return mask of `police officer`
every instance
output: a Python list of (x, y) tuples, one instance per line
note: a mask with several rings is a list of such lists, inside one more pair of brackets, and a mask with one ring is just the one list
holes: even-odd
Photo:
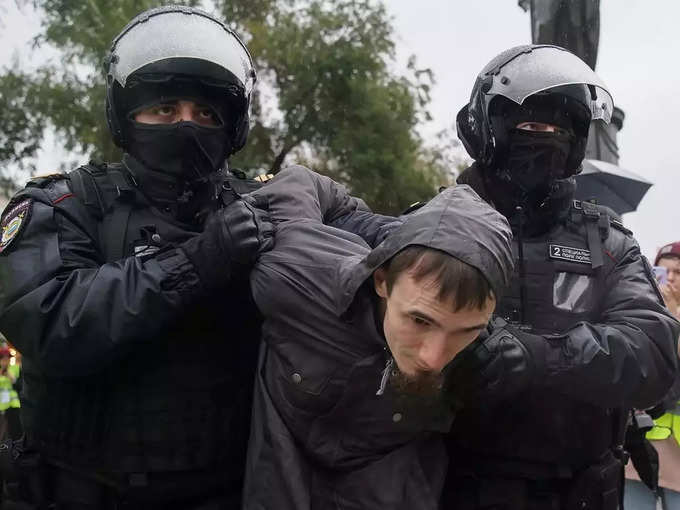
[(25, 442), (13, 452), (15, 472), (10, 474), (8, 499), (20, 499), (40, 507), (56, 502), (59, 508), (174, 508), (239, 508), (249, 424), (252, 385), (260, 324), (248, 291), (248, 270), (259, 252), (271, 246), (271, 226), (265, 213), (238, 197), (258, 186), (222, 168), (226, 159), (245, 145), (248, 128), (248, 109), (256, 72), (245, 45), (222, 22), (195, 8), (171, 6), (146, 11), (132, 20), (114, 41), (107, 62), (107, 119), (114, 141), (126, 152), (120, 164), (87, 165), (67, 174), (34, 179), (12, 199), (2, 218), (0, 265), (3, 292), (0, 328), (24, 355), (22, 408)]
[[(509, 289), (496, 306), (500, 324), (497, 346), (492, 352), (475, 345), (455, 361), (452, 394), (460, 408), (447, 441), (451, 460), (444, 498), (445, 509), (616, 509), (619, 503), (624, 455), (620, 448), (629, 407), (648, 408), (663, 397), (676, 371), (676, 343), (680, 326), (665, 310), (649, 266), (630, 232), (603, 207), (573, 200), (574, 177), (580, 170), (591, 120), (610, 121), (612, 98), (603, 83), (582, 60), (560, 47), (542, 45), (513, 47), (494, 58), (478, 75), (469, 102), (456, 117), (459, 136), (475, 162), (457, 181), (468, 184), (509, 219), (514, 233), (515, 274)], [(466, 366), (465, 379), (455, 376), (458, 368)]]

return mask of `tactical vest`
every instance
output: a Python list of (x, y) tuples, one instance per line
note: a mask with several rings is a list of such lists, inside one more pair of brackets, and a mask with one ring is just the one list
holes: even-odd
[[(137, 343), (132, 351), (113, 363), (110, 368), (89, 377), (69, 380), (44, 377), (25, 357), (22, 417), (29, 445), (62, 462), (106, 474), (141, 474), (175, 471), (208, 471), (214, 475), (220, 473), (225, 482), (241, 479), (249, 433), (252, 386), (260, 324), (246, 284), (232, 285), (217, 295), (205, 296), (178, 313), (176, 318), (158, 338), (147, 338), (141, 326)], [(120, 165), (100, 166), (89, 165), (70, 172), (71, 190), (85, 205), (96, 220), (100, 249), (107, 262), (114, 262), (125, 257), (137, 256), (142, 260), (167, 246), (179, 244), (198, 232), (160, 211), (143, 196), (130, 175)], [(225, 183), (222, 199), (225, 204), (262, 184), (230, 176)], [(153, 322), (156, 317), (150, 316), (144, 319)]]
[[(619, 412), (586, 404), (536, 387), (512, 401), (512, 405), (488, 413), (484, 410), (462, 411), (454, 422), (450, 439), (459, 451), (458, 461), (476, 466), (475, 471), (531, 478), (571, 478), (574, 469), (595, 463), (603, 453), (619, 442)], [(541, 237), (523, 238), (515, 232), (513, 247), (516, 268), (510, 287), (497, 305), (496, 314), (524, 330), (539, 334), (554, 333), (568, 329), (580, 321), (597, 322), (601, 316), (602, 294), (605, 290), (604, 279), (609, 267), (615, 263), (605, 251), (604, 243), (610, 234), (610, 228), (625, 229), (605, 208), (574, 200), (567, 219)]]
[(610, 226), (615, 219), (610, 217), (606, 209), (589, 203), (574, 200), (568, 218), (541, 237), (523, 238), (521, 232), (515, 232), (513, 243), (516, 272), (507, 293), (498, 303), (496, 313), (508, 321), (538, 334), (552, 333), (570, 328), (580, 321), (596, 321), (600, 314), (601, 293), (603, 289), (605, 258), (611, 262), (605, 251), (603, 242), (608, 238)]

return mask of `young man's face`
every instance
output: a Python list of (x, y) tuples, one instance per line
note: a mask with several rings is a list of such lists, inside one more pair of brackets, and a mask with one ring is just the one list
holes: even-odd
[(384, 312), (384, 332), (387, 343), (399, 370), (408, 378), (414, 381), (421, 379), (437, 379), (446, 365), (462, 350), (475, 339), (486, 326), (495, 307), (495, 299), (489, 298), (481, 309), (474, 307), (466, 307), (454, 312), (455, 304), (452, 299), (441, 300), (438, 296), (439, 286), (433, 278), (426, 277), (416, 281), (407, 270), (397, 278), (392, 287), (392, 292), (388, 293), (384, 270), (380, 269), (374, 273), (375, 290), (382, 301)]

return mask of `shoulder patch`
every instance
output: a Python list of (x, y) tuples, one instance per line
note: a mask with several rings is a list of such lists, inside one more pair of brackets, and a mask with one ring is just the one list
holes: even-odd
[(32, 177), (26, 184), (40, 187), (43, 187), (51, 182), (67, 178), (68, 176), (62, 173), (51, 173)]
[(0, 225), (2, 232), (0, 239), (0, 253), (2, 253), (20, 234), (24, 229), (30, 219), (33, 203), (33, 199), (25, 199), (15, 205), (11, 205), (10, 209), (6, 211), (1, 220)]
[(274, 177), (274, 174), (262, 174), (264, 175), (259, 175), (253, 178), (254, 180), (262, 183), (266, 183)]
[(34, 176), (31, 180), (36, 179), (53, 179), (62, 178), (66, 177), (64, 173), (55, 172), (53, 173), (43, 174)]
[(633, 232), (629, 229), (624, 226), (622, 222), (614, 218), (610, 218), (610, 223), (612, 227), (622, 232), (628, 236), (632, 237), (633, 236)]

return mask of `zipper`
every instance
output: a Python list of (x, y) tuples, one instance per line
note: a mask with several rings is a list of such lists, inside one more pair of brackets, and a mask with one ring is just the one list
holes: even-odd
[(379, 396), (383, 395), (387, 385), (389, 379), (390, 373), (394, 363), (394, 359), (390, 356), (387, 361), (384, 370), (382, 371), (382, 375), (379, 387), (377, 391), (376, 390), (376, 395)]

